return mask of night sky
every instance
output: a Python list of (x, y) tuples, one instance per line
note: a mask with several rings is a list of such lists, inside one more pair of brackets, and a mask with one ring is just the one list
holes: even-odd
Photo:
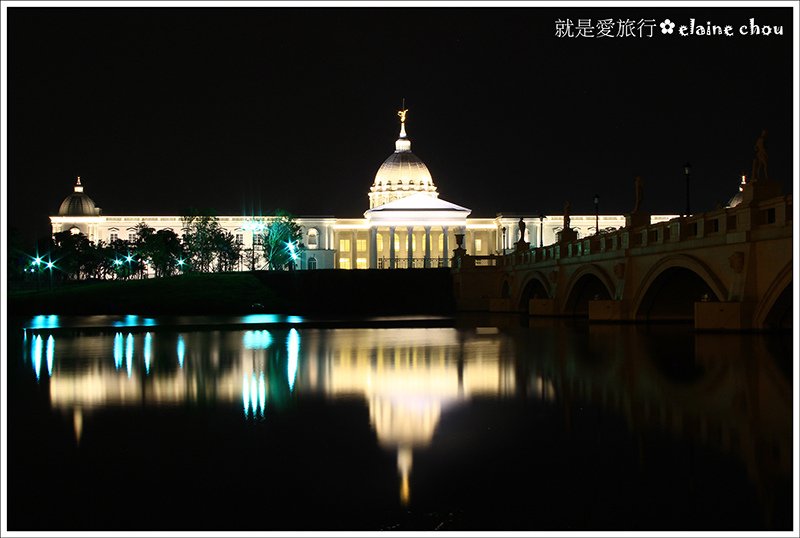
[[(574, 214), (593, 214), (593, 194), (599, 194), (601, 213), (623, 213), (633, 209), (633, 177), (642, 175), (644, 187), (643, 209), (658, 214), (679, 214), (685, 207), (684, 161), (692, 164), (692, 210), (712, 209), (735, 193), (740, 172), (751, 170), (754, 142), (764, 127), (769, 130), (770, 175), (792, 192), (792, 32), (790, 8), (645, 8), (632, 6), (623, 8), (482, 9), (296, 8), (8, 8), (8, 224), (28, 238), (49, 233), (49, 220), (80, 174), (87, 192), (108, 215), (177, 215), (191, 207), (212, 208), (220, 215), (267, 213), (281, 207), (298, 215), (361, 217), (368, 206), (367, 192), (381, 163), (393, 152), (399, 126), (396, 111), (405, 96), (413, 152), (427, 164), (443, 199), (471, 208), (474, 216), (492, 216), (500, 212), (559, 214), (568, 198)], [(556, 38), (555, 19), (655, 19), (654, 38)], [(690, 18), (734, 27), (735, 37), (662, 35), (659, 23), (666, 18), (687, 26)], [(738, 29), (753, 17), (759, 25), (783, 25), (783, 36), (738, 36)]]

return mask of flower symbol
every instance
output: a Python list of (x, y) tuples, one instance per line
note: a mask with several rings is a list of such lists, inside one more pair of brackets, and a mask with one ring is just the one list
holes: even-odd
[(660, 26), (662, 30), (662, 34), (672, 34), (675, 26), (675, 23), (669, 20), (670, 19), (665, 19), (664, 21), (660, 23)]

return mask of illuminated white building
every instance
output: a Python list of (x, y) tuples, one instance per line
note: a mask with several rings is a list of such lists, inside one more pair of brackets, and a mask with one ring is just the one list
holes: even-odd
[[(361, 218), (310, 217), (302, 216), (296, 219), (302, 230), (302, 242), (305, 247), (301, 252), (298, 269), (338, 268), (342, 269), (447, 267), (457, 245), (456, 234), (463, 234), (463, 246), (469, 255), (484, 256), (512, 251), (519, 238), (519, 218), (525, 221), (524, 239), (533, 247), (552, 244), (563, 225), (563, 216), (499, 215), (487, 218), (469, 218), (471, 209), (440, 199), (429, 168), (412, 152), (405, 124), (406, 110), (400, 110), (400, 134), (395, 143), (395, 150), (379, 168), (368, 193), (369, 207)], [(185, 229), (181, 216), (130, 215), (126, 216), (104, 215), (85, 192), (79, 176), (72, 193), (61, 204), (58, 215), (50, 217), (53, 233), (69, 230), (86, 235), (92, 241), (110, 242), (116, 239), (134, 239), (138, 224), (143, 222), (156, 230), (169, 229), (181, 236)], [(252, 249), (254, 241), (274, 217), (221, 216), (218, 223), (241, 243), (244, 255)], [(571, 215), (571, 228), (581, 237), (595, 233), (596, 215)], [(625, 225), (624, 215), (599, 216), (599, 229), (618, 228)], [(652, 222), (667, 220), (672, 216), (652, 216)]]

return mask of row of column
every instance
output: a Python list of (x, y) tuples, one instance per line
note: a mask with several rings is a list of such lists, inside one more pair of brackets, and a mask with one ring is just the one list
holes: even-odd
[[(377, 227), (370, 227), (370, 268), (377, 268)], [(431, 226), (424, 226), (425, 234), (424, 261), (424, 267), (429, 268), (431, 265)], [(395, 241), (394, 241), (396, 226), (389, 226), (390, 268), (396, 268), (396, 264)], [(449, 228), (446, 226), (442, 226), (444, 263), (446, 268), (449, 264)], [(407, 230), (408, 242), (407, 246), (408, 256), (408, 268), (412, 267), (413, 263), (413, 226), (406, 226)]]

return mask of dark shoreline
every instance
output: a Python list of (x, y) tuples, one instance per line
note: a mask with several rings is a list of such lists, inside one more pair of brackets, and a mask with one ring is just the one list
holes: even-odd
[(409, 270), (367, 270), (349, 271), (327, 270), (282, 272), (274, 271), (184, 275), (165, 278), (123, 281), (75, 282), (56, 285), (50, 290), (48, 281), (42, 282), (40, 291), (9, 289), (8, 316), (59, 315), (241, 315), (266, 313), (275, 314), (308, 315), (330, 318), (412, 315), (452, 316), (456, 310), (450, 271), (446, 269), (413, 269)]

